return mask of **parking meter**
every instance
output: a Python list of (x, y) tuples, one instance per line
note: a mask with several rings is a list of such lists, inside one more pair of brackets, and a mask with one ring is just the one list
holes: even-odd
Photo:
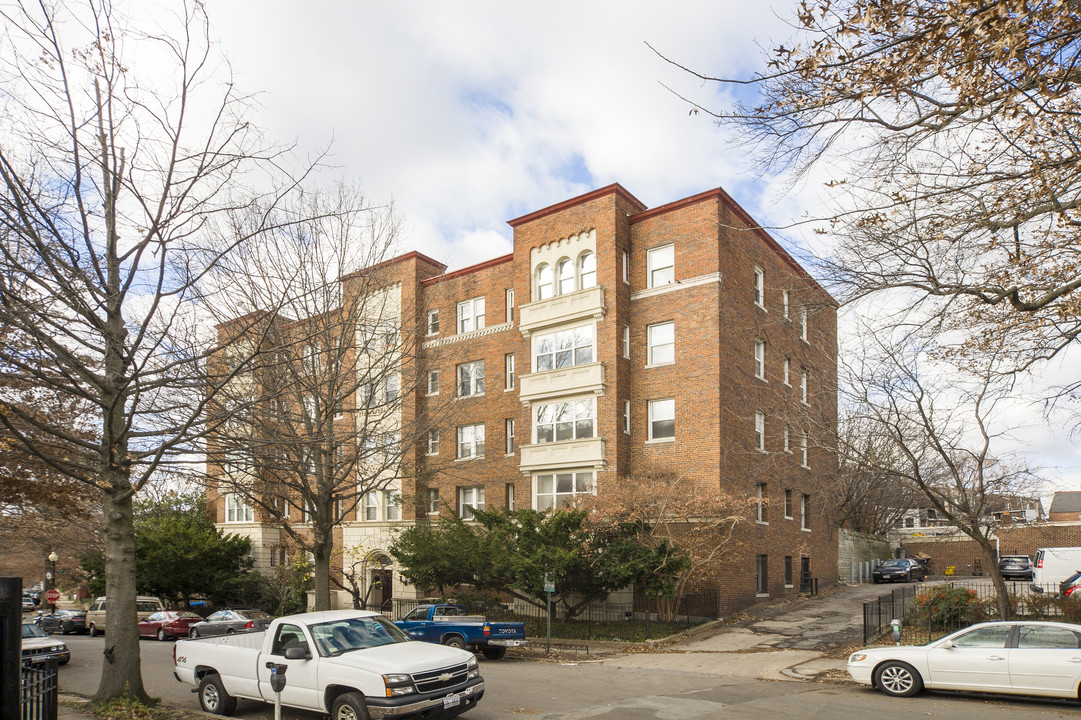
[(266, 666), (270, 671), (270, 681), (271, 687), (275, 694), (275, 720), (280, 720), (281, 716), (281, 699), (280, 695), (286, 685), (286, 677), (287, 665), (267, 661)]
[(890, 624), (892, 629), (892, 635), (896, 645), (900, 645), (901, 637), (901, 621), (898, 619), (893, 619)]

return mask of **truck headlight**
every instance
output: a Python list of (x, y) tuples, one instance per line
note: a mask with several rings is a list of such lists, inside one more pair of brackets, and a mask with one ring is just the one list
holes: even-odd
[(411, 676), (407, 674), (387, 674), (382, 676), (385, 685), (386, 697), (396, 697), (411, 694), (415, 692)]
[(467, 679), (471, 679), (479, 676), (479, 668), (477, 659), (475, 657), (471, 657), (467, 663)]

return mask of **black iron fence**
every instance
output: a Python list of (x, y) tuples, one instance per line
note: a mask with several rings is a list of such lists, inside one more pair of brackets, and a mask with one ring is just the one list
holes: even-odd
[[(1001, 619), (996, 589), (990, 581), (960, 581), (930, 585), (907, 585), (863, 605), (863, 644), (891, 642), (891, 621), (900, 620), (902, 629), (902, 643), (909, 645), (926, 643), (978, 622)], [(1039, 587), (1027, 582), (1007, 582), (1007, 599), (1010, 619), (1044, 619), (1081, 623), (1081, 592), (1068, 596), (1060, 595), (1058, 585)]]
[(21, 668), (20, 698), (21, 712), (21, 720), (58, 720), (58, 662), (55, 657), (40, 663), (24, 663)]

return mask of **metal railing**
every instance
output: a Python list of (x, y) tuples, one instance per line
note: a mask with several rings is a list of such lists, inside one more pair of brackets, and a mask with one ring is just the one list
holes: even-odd
[(54, 657), (40, 663), (23, 663), (21, 669), (20, 696), (21, 720), (58, 720), (58, 661)]

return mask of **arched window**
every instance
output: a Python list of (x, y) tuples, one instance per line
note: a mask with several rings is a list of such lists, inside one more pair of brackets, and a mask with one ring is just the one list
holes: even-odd
[(579, 289), (584, 289), (596, 286), (596, 259), (594, 253), (590, 252), (585, 252), (579, 258), (578, 265), (579, 285)]
[(554, 288), (553, 283), (553, 275), (551, 266), (545, 264), (538, 267), (536, 272), (537, 278), (537, 300), (543, 300), (552, 297)]
[(558, 290), (559, 294), (567, 294), (575, 291), (575, 271), (573, 263), (567, 258), (563, 258), (558, 265)]

